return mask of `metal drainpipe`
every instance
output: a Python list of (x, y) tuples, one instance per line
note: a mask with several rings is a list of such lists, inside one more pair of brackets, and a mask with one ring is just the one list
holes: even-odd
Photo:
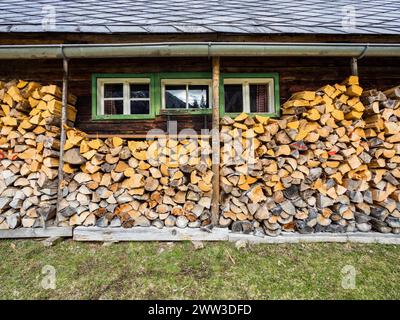
[(351, 75), (358, 76), (358, 59), (353, 57), (350, 62), (351, 68)]
[(368, 50), (369, 46), (367, 43), (364, 49), (358, 57), (352, 57), (351, 60), (350, 65), (351, 63), (351, 74), (355, 76), (358, 76), (358, 60), (363, 58), (366, 54)]

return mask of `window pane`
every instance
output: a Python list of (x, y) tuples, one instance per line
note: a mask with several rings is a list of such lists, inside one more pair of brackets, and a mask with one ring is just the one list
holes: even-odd
[(123, 84), (104, 84), (104, 98), (123, 98)]
[(105, 100), (104, 103), (104, 114), (107, 115), (116, 115), (123, 114), (123, 100)]
[(149, 98), (149, 84), (130, 84), (130, 98)]
[(165, 87), (165, 94), (166, 108), (186, 108), (186, 86), (184, 85), (168, 85), (166, 86)]
[(250, 111), (256, 113), (267, 113), (268, 111), (268, 85), (266, 84), (250, 84)]
[(188, 104), (189, 102), (189, 108), (199, 108), (203, 109), (205, 108), (209, 108), (209, 103), (208, 99), (209, 95), (209, 86), (207, 85), (190, 85), (189, 88), (189, 98)]
[(150, 106), (150, 102), (148, 101), (131, 101), (130, 104), (130, 113), (133, 114), (149, 114)]
[(229, 113), (242, 112), (243, 110), (243, 94), (242, 85), (240, 84), (225, 84), (224, 86), (225, 96), (224, 94), (225, 102), (225, 112)]

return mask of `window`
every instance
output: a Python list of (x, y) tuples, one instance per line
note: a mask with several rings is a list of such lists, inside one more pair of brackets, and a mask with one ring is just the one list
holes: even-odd
[(125, 119), (123, 118), (133, 119), (137, 118), (141, 119), (154, 117), (153, 99), (151, 85), (152, 87), (152, 77), (127, 77), (121, 77), (102, 75), (94, 75), (93, 82), (95, 86), (93, 92), (94, 101), (93, 104), (93, 117), (96, 119)]
[(193, 110), (210, 109), (212, 99), (211, 80), (207, 79), (164, 79), (161, 81), (162, 91), (162, 109), (170, 110), (172, 109), (179, 110), (188, 109)]
[[(176, 114), (189, 113), (193, 115), (200, 115), (211, 114), (213, 101), (212, 96), (212, 74), (207, 72), (179, 72), (175, 73), (112, 74), (93, 74), (92, 79), (92, 119), (97, 120), (126, 119), (152, 119), (161, 114)], [(229, 74), (221, 73), (219, 98), (220, 102), (220, 113), (233, 116), (242, 112), (263, 114), (269, 116), (277, 116), (279, 112), (279, 81), (278, 74), (272, 73), (233, 73)]]
[(98, 79), (98, 87), (101, 88), (99, 92), (100, 107), (98, 110), (98, 115), (130, 115), (141, 114), (148, 115), (150, 112), (150, 79)]
[(244, 75), (229, 75), (227, 74), (223, 76), (223, 107), (225, 113), (240, 113), (244, 112), (249, 113), (272, 114), (276, 114), (279, 108), (278, 85), (277, 76), (271, 77), (262, 77), (252, 78), (250, 73), (245, 79)]

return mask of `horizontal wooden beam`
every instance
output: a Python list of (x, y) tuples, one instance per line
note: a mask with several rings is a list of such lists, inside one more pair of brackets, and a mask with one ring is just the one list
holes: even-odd
[(229, 230), (222, 228), (215, 228), (210, 232), (204, 231), (198, 228), (187, 228), (183, 229), (177, 228), (166, 228), (160, 229), (153, 227), (136, 227), (128, 229), (126, 228), (111, 228), (89, 227), (75, 227), (73, 234), (73, 239), (79, 241), (186, 241), (227, 241)]
[(21, 228), (6, 230), (0, 230), (0, 239), (9, 239), (30, 238), (37, 238), (60, 237), (72, 237), (73, 233), (72, 227), (49, 227), (45, 228)]
[(241, 240), (251, 243), (280, 244), (281, 243), (314, 243), (318, 242), (335, 243), (343, 243), (347, 242), (362, 243), (369, 243), (392, 244), (400, 245), (400, 235), (390, 234), (384, 234), (376, 232), (361, 233), (361, 232), (333, 234), (329, 233), (302, 234), (296, 233), (284, 233), (276, 237), (250, 235), (235, 233), (226, 228), (213, 228), (211, 232), (202, 231), (198, 228), (187, 228), (183, 229), (175, 228), (166, 228), (160, 229), (153, 227), (136, 227), (128, 229), (120, 228), (80, 227), (76, 227), (73, 232), (73, 239), (77, 241), (108, 241), (112, 242), (125, 241), (226, 241), (235, 242)]
[(284, 232), (276, 237), (267, 236), (261, 237), (252, 235), (248, 235), (236, 233), (229, 233), (229, 241), (234, 242), (242, 240), (252, 243), (278, 244), (293, 243), (347, 243), (345, 242), (372, 244), (371, 243), (400, 245), (400, 235), (394, 234), (385, 234), (377, 232), (368, 232), (364, 233), (360, 232), (344, 233), (324, 233), (304, 234)]

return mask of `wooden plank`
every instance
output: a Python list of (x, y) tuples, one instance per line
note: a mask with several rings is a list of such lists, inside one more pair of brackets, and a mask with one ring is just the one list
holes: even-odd
[(197, 228), (187, 228), (183, 229), (175, 228), (167, 228), (159, 229), (152, 227), (136, 227), (128, 229), (120, 228), (76, 227), (73, 232), (73, 240), (78, 241), (227, 241), (234, 242), (242, 240), (252, 243), (278, 244), (285, 243), (318, 243), (322, 242), (329, 243), (344, 243), (348, 242), (359, 243), (370, 243), (391, 244), (400, 245), (400, 235), (388, 234), (384, 234), (375, 232), (361, 233), (357, 232), (351, 233), (334, 234), (328, 233), (303, 234), (293, 233), (284, 233), (276, 237), (248, 235), (244, 234), (233, 233), (226, 228), (214, 228), (210, 234)]
[(235, 242), (241, 240), (247, 241), (251, 243), (281, 244), (286, 243), (318, 243), (322, 242), (327, 243), (343, 243), (347, 242), (360, 243), (368, 243), (391, 244), (400, 245), (400, 235), (390, 234), (386, 234), (375, 232), (361, 233), (361, 232), (333, 234), (329, 233), (300, 234), (296, 233), (287, 233), (283, 232), (282, 234), (276, 237), (260, 237), (252, 235), (229, 233), (229, 242)]
[(213, 63), (212, 81), (213, 87), (213, 99), (212, 122), (212, 170), (214, 174), (213, 176), (212, 183), (213, 188), (211, 210), (211, 220), (212, 224), (217, 225), (219, 220), (220, 190), (220, 158), (219, 125), (220, 120), (219, 107), (219, 95), (220, 73), (220, 57), (213, 57), (212, 61)]
[(118, 228), (82, 227), (76, 227), (73, 232), (73, 239), (77, 241), (228, 241), (228, 234), (229, 230), (225, 228), (214, 228), (211, 233), (202, 230), (198, 228), (187, 228), (183, 229), (175, 228), (166, 228), (160, 229), (153, 227), (136, 227), (128, 229), (122, 228)]
[(60, 237), (72, 237), (73, 233), (71, 227), (50, 227), (46, 228), (21, 228), (6, 230), (0, 230), (0, 239), (9, 239), (30, 238), (37, 238)]
[(33, 35), (28, 33), (5, 32), (0, 34), (0, 44), (48, 44), (71, 43), (138, 43), (173, 42), (208, 42), (212, 41), (229, 42), (343, 42), (366, 43), (398, 43), (400, 40), (399, 34), (381, 35), (377, 36), (372, 34), (366, 34), (362, 35), (356, 34), (352, 35), (348, 34), (296, 34), (294, 37), (293, 34), (263, 34), (259, 33), (251, 34), (241, 34), (209, 33), (181, 33), (163, 34), (157, 33), (139, 34), (121, 33), (117, 36), (114, 34), (80, 33), (37, 33)]

